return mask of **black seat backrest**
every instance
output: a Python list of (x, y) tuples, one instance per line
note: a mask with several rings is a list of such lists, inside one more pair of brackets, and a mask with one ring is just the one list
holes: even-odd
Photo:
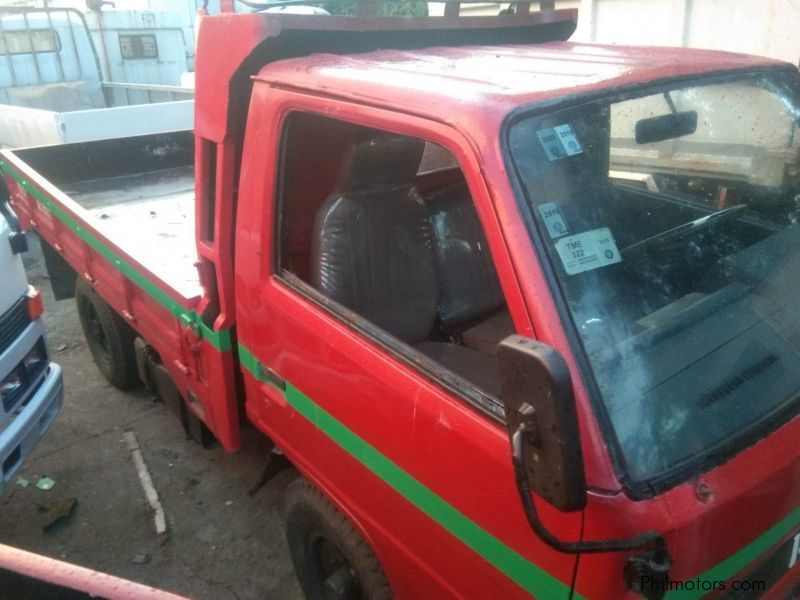
[(439, 291), (438, 312), (440, 320), (446, 325), (454, 325), (488, 313), (504, 305), (504, 298), (484, 233), (469, 191), (465, 183), (456, 183), (432, 194), (425, 199), (434, 236), (434, 250)]
[(436, 315), (437, 290), (432, 240), (426, 209), (414, 186), (424, 146), (423, 141), (401, 136), (372, 132), (355, 141), (344, 162), (337, 191), (330, 196), (317, 211), (312, 242), (310, 273), (311, 283), (326, 296), (345, 306), (404, 341), (414, 343), (424, 340), (431, 332)]

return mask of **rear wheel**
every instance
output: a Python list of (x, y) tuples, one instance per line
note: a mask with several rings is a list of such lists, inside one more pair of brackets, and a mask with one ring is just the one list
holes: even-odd
[(296, 574), (305, 597), (309, 600), (388, 600), (392, 598), (391, 590), (377, 559), (363, 538), (347, 519), (315, 488), (306, 479), (298, 478), (287, 489), (286, 509), (287, 537)]
[(135, 333), (84, 280), (79, 279), (76, 284), (76, 300), (79, 317), (84, 335), (91, 353), (98, 368), (103, 375), (111, 384), (120, 389), (127, 389), (137, 384), (139, 380), (133, 343), (135, 338)]

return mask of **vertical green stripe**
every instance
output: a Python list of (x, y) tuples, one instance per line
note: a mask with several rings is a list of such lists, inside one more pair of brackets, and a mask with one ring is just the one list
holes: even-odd
[[(287, 382), (285, 396), (288, 403), (334, 442), (420, 510), (464, 544), (529, 593), (541, 598), (568, 597), (570, 587), (535, 565), (505, 544), (417, 480), (297, 389)], [(257, 380), (271, 383), (259, 375), (257, 360), (244, 345), (239, 345), (240, 362)]]
[(56, 203), (42, 193), (10, 165), (4, 161), (0, 161), (0, 170), (8, 174), (29, 194), (83, 241), (104, 258), (131, 281), (182, 322), (185, 326), (193, 327), (200, 336), (206, 339), (219, 351), (230, 351), (232, 348), (230, 330), (215, 330), (205, 325), (197, 312), (185, 308), (162, 289), (148, 279), (137, 269), (117, 254), (76, 221)]

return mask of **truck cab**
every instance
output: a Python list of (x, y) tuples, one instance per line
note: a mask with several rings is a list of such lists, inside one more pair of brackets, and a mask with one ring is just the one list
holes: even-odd
[[(111, 307), (137, 344), (141, 378), (177, 399), (184, 424), (200, 421), (229, 451), (238, 449), (241, 413), (269, 437), (301, 475), (287, 497), (287, 534), (296, 570), (307, 597), (597, 597), (787, 593), (798, 585), (800, 439), (797, 316), (791, 294), (796, 280), (800, 78), (796, 67), (765, 59), (715, 52), (586, 45), (566, 42), (575, 27), (575, 12), (549, 11), (484, 19), (460, 18), (449, 8), (438, 20), (224, 13), (202, 19), (197, 56), (197, 100), (193, 147), (186, 133), (113, 142), (3, 152), (3, 166), (20, 210), (79, 279), (79, 301)], [(179, 181), (190, 168), (194, 150), (194, 254), (158, 253), (159, 225), (141, 228), (135, 244), (123, 224), (93, 216), (108, 201), (119, 211), (186, 195)], [(122, 202), (120, 188), (138, 199)]]
[[(342, 469), (341, 447), (351, 446), (330, 415), (370, 437), (376, 455), (355, 460), (399, 463), (421, 489), (405, 489), (400, 473), (378, 468), (360, 478), (329, 483), (351, 511), (379, 514), (398, 548), (415, 546), (420, 563), (437, 566), (435, 575), (488, 595), (504, 586), (478, 569), (463, 568), (479, 556), (533, 595), (549, 597), (555, 581), (514, 563), (509, 550), (535, 544), (526, 528), (510, 516), (509, 505), (516, 498), (508, 464), (506, 427), (513, 419), (506, 395), (519, 393), (503, 362), (503, 341), (514, 334), (555, 347), (568, 366), (577, 409), (588, 502), (576, 513), (540, 509), (541, 521), (561, 540), (631, 539), (649, 530), (665, 532), (671, 558), (670, 581), (698, 580), (703, 595), (742, 577), (744, 588), (790, 580), (791, 551), (797, 536), (797, 395), (782, 383), (797, 355), (785, 345), (788, 323), (773, 320), (792, 310), (789, 262), (767, 266), (770, 246), (787, 259), (798, 189), (797, 107), (783, 104), (797, 89), (797, 69), (718, 54), (694, 55), (689, 66), (682, 50), (643, 54), (640, 50), (553, 43), (535, 47), (440, 48), (292, 59), (267, 65), (254, 79), (245, 144), (237, 229), (237, 317), (250, 416), (288, 449), (294, 445), (278, 415), (287, 400), (311, 425), (293, 440), (322, 474)], [(571, 557), (546, 546), (537, 550), (537, 565), (563, 583), (574, 569), (573, 592), (590, 597), (614, 597), (623, 592), (626, 554), (585, 550)], [(760, 567), (744, 567), (757, 531), (786, 540)], [(563, 473), (538, 472), (542, 495), (559, 504), (558, 485), (568, 486), (569, 447)], [(438, 527), (423, 526), (432, 488), (453, 502), (433, 518)], [(766, 286), (786, 299), (761, 312)], [(494, 523), (495, 547), (470, 525)], [(651, 572), (640, 591), (657, 597), (663, 591)], [(556, 462), (558, 453), (543, 440), (534, 455)], [(370, 474), (394, 489), (382, 496), (369, 482)], [(529, 377), (528, 398), (539, 388)], [(447, 566), (436, 560), (446, 546)]]
[[(20, 255), (27, 247), (24, 235), (19, 228), (19, 222), (10, 208), (6, 192), (4, 197), (0, 197), (0, 277), (3, 283), (0, 289), (0, 489), (5, 489), (11, 479), (51, 425), (61, 406), (63, 397), (61, 370), (58, 365), (49, 361), (42, 322), (43, 302), (40, 292), (28, 284)], [(0, 192), (5, 192), (5, 187), (0, 184)]]

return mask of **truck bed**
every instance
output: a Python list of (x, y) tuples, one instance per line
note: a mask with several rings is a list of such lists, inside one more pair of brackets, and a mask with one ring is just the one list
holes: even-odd
[(175, 130), (193, 126), (194, 100), (177, 100), (169, 102), (77, 110), (62, 112), (22, 106), (3, 105), (0, 114), (0, 147), (22, 147), (80, 142), (102, 139), (119, 138)]
[[(14, 205), (22, 225), (34, 229), (46, 243), (45, 259), (52, 281), (63, 298), (79, 292), (82, 299), (95, 294), (152, 349), (140, 353), (161, 395), (201, 437), (206, 435), (199, 423), (205, 424), (229, 452), (240, 448), (239, 415), (230, 324), (217, 319), (207, 291), (200, 284), (194, 214), (194, 136), (191, 130), (71, 144), (0, 151), (0, 169), (9, 183)], [(91, 289), (72, 286), (75, 276), (90, 283)]]
[(197, 257), (194, 228), (194, 182), (193, 143), (191, 132), (168, 133), (111, 140), (35, 148), (13, 151), (17, 156), (77, 205), (78, 216), (186, 300), (200, 296), (202, 292), (196, 267)]
[(197, 256), (194, 232), (194, 170), (192, 166), (182, 166), (157, 171), (74, 182), (63, 186), (61, 190), (94, 217), (96, 228), (142, 265), (185, 297), (190, 298), (201, 294), (196, 267)]

